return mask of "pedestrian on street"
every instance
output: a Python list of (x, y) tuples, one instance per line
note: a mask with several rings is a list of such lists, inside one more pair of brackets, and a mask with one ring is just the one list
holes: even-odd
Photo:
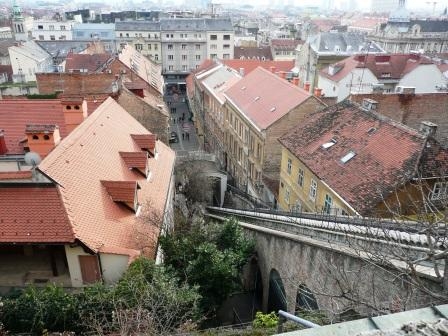
[(181, 119), (181, 117), (178, 118), (178, 123), (180, 123)]
[(188, 141), (189, 139), (189, 132), (186, 132), (186, 137)]
[(184, 132), (183, 134), (182, 132), (182, 138), (184, 141), (185, 136)]
[(176, 117), (173, 118), (173, 123), (176, 124)]
[(185, 113), (183, 111), (182, 116), (183, 121), (185, 117)]

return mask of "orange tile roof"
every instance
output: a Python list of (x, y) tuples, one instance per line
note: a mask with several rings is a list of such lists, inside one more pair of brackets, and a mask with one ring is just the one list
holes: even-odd
[(142, 169), (140, 170), (146, 171), (147, 167), (148, 159), (148, 153), (141, 151), (143, 152), (119, 152), (120, 155), (124, 161), (130, 169), (133, 168)]
[(258, 67), (262, 67), (270, 71), (273, 66), (276, 73), (282, 71), (290, 72), (294, 68), (295, 64), (294, 65), (294, 60), (288, 61), (270, 61), (250, 60), (234, 59), (232, 60), (223, 60), (222, 63), (236, 70), (236, 71), (240, 71), (240, 69), (244, 69), (244, 75), (248, 75), (250, 73)]
[[(426, 138), (415, 130), (370, 111), (365, 111), (356, 104), (349, 101), (345, 101), (327, 108), (309, 117), (307, 121), (280, 138), (280, 142), (294, 155), (302, 161), (316, 176), (327, 184), (359, 213), (363, 215), (372, 215), (372, 210), (398, 188), (418, 175), (420, 167), (427, 166), (424, 177), (429, 176), (436, 177), (435, 167), (439, 167), (439, 175), (448, 168), (447, 150), (433, 146), (426, 146)], [(344, 163), (340, 160), (350, 152), (354, 153), (353, 157)], [(336, 144), (324, 149), (322, 145), (332, 142)]]
[(106, 181), (102, 180), (101, 182), (103, 186), (104, 186), (114, 202), (121, 202), (134, 203), (137, 191), (138, 185), (136, 181)]
[[(132, 139), (131, 134), (151, 134), (110, 97), (103, 104), (55, 148), (41, 163), (38, 168), (57, 183), (75, 236), (79, 240), (94, 252), (107, 251), (134, 256), (142, 252), (154, 257), (156, 241), (160, 231), (159, 227), (145, 223), (145, 213), (154, 212), (162, 217), (168, 197), (175, 157), (174, 152), (162, 142), (157, 141), (157, 157), (148, 159), (148, 164), (151, 175), (148, 180), (139, 173), (130, 169), (119, 152), (139, 152), (142, 148)], [(124, 205), (114, 202), (101, 181), (128, 181), (139, 184), (141, 189), (137, 191), (138, 202), (143, 205), (140, 217)]]
[(112, 56), (109, 54), (75, 54), (72, 52), (68, 52), (66, 59), (65, 70), (68, 72), (75, 70), (78, 70), (85, 69), (89, 72), (94, 72), (102, 68), (102, 67)]
[(53, 186), (45, 186), (27, 187), (0, 187), (0, 242), (5, 243), (70, 243), (75, 241), (75, 237), (66, 213), (64, 206), (57, 188)]
[(281, 118), (294, 108), (309, 98), (310, 94), (306, 91), (294, 85), (265, 69), (260, 67), (253, 71), (238, 82), (225, 92), (228, 101), (235, 106), (261, 130), (265, 129)]
[(153, 154), (155, 154), (155, 149), (157, 136), (154, 134), (131, 134), (131, 137), (140, 148), (142, 150), (147, 150), (151, 152)]
[(51, 99), (43, 100), (29, 99), (13, 100), (5, 99), (0, 101), (0, 127), (4, 132), (5, 142), (8, 150), (7, 154), (19, 154), (23, 153), (23, 145), (21, 142), (25, 136), (25, 129), (28, 124), (42, 124), (40, 125), (50, 124), (59, 126), (61, 137), (65, 137), (67, 134), (61, 101), (58, 99)]

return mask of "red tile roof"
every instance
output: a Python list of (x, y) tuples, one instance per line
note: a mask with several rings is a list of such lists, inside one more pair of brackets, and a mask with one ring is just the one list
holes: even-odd
[(325, 77), (337, 82), (346, 77), (354, 68), (367, 68), (379, 79), (400, 79), (420, 65), (429, 64), (434, 64), (432, 61), (422, 56), (414, 54), (396, 54), (378, 55), (371, 54), (367, 55), (355, 55), (332, 65), (339, 69), (334, 75), (330, 75), (329, 70), (330, 66), (320, 71), (320, 74)]
[(259, 67), (253, 71), (238, 82), (225, 92), (226, 97), (231, 104), (235, 106), (250, 120), (261, 130), (266, 129), (271, 125), (310, 97), (309, 93), (261, 67)]
[(134, 203), (138, 185), (136, 181), (105, 181), (101, 181), (101, 182), (114, 202), (119, 202)]
[(155, 154), (155, 149), (157, 137), (155, 134), (131, 134), (131, 137), (140, 148), (142, 150), (147, 150), (153, 154)]
[[(142, 148), (132, 139), (131, 134), (151, 134), (110, 97), (102, 105), (56, 147), (41, 163), (38, 169), (58, 183), (62, 201), (66, 209), (75, 237), (94, 252), (122, 253), (132, 257), (142, 252), (153, 257), (155, 253), (155, 242), (159, 234), (159, 227), (145, 223), (145, 213), (153, 212), (161, 216), (164, 212), (170, 188), (175, 156), (173, 151), (161, 142), (157, 141), (157, 157), (147, 160), (151, 176), (148, 180), (138, 172), (129, 169), (119, 152), (139, 152)], [(140, 184), (141, 189), (137, 191), (138, 202), (142, 205), (141, 215), (137, 218), (135, 213), (126, 206), (114, 202), (101, 181), (122, 181)]]
[(57, 99), (40, 100), (32, 99), (12, 100), (6, 99), (0, 101), (0, 129), (3, 129), (7, 148), (8, 150), (7, 154), (18, 154), (23, 153), (23, 146), (22, 141), (25, 137), (25, 129), (28, 124), (50, 124), (59, 126), (61, 137), (65, 137), (67, 134), (61, 101)]
[(64, 206), (57, 188), (53, 186), (41, 186), (31, 187), (0, 187), (0, 242), (5, 243), (71, 243), (75, 241), (75, 237), (69, 222)]
[(141, 169), (144, 173), (145, 172), (147, 168), (148, 158), (148, 153), (146, 152), (140, 151), (142, 152), (119, 152), (119, 153), (123, 160), (130, 169), (133, 168)]
[(112, 56), (108, 54), (76, 54), (72, 52), (67, 53), (65, 68), (66, 72), (76, 71), (83, 70), (87, 70), (87, 72), (94, 72), (102, 68), (102, 67), (108, 60), (112, 58)]
[(237, 59), (245, 59), (266, 60), (272, 60), (272, 55), (271, 48), (268, 46), (264, 46), (260, 47), (234, 47), (234, 58)]
[[(426, 138), (416, 131), (373, 112), (364, 111), (359, 105), (346, 101), (314, 114), (305, 122), (289, 133), (280, 138), (280, 142), (294, 155), (308, 167), (316, 176), (327, 184), (359, 213), (363, 215), (371, 215), (371, 211), (398, 188), (418, 174), (419, 168), (425, 165), (424, 158), (427, 151)], [(438, 157), (436, 165), (444, 169), (448, 168), (446, 159), (447, 155), (446, 150), (437, 149), (437, 154), (431, 154), (432, 159)], [(351, 151), (356, 155), (345, 163), (340, 160)], [(333, 139), (337, 142), (326, 150), (321, 146)], [(435, 170), (433, 169), (427, 172), (431, 177)]]
[(236, 71), (240, 71), (240, 69), (244, 69), (244, 76), (250, 73), (258, 67), (262, 67), (267, 70), (271, 71), (271, 68), (275, 68), (275, 74), (281, 71), (290, 72), (294, 67), (294, 60), (288, 61), (271, 61), (249, 60), (234, 59), (232, 60), (223, 60), (222, 63), (236, 70)]

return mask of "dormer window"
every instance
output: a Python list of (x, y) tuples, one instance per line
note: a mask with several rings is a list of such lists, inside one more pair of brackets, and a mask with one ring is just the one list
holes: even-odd
[(129, 208), (133, 211), (137, 213), (140, 206), (138, 202), (138, 189), (142, 189), (136, 181), (106, 181), (102, 180), (101, 182), (104, 187), (111, 198), (114, 202), (122, 204)]
[(153, 158), (154, 157), (156, 156), (156, 146), (157, 136), (154, 134), (131, 134), (131, 137), (134, 141), (140, 148), (141, 150), (145, 150), (149, 152)]
[(123, 160), (129, 169), (135, 170), (136, 171), (140, 173), (147, 178), (149, 177), (148, 156), (148, 152), (142, 151), (140, 152), (119, 152), (120, 155)]

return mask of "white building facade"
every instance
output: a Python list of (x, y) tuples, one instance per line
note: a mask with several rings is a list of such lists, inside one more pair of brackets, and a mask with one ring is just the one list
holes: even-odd
[(44, 20), (37, 20), (39, 21), (34, 21), (32, 35), (33, 39), (43, 41), (66, 40), (73, 40), (73, 26), (76, 21), (66, 21)]

